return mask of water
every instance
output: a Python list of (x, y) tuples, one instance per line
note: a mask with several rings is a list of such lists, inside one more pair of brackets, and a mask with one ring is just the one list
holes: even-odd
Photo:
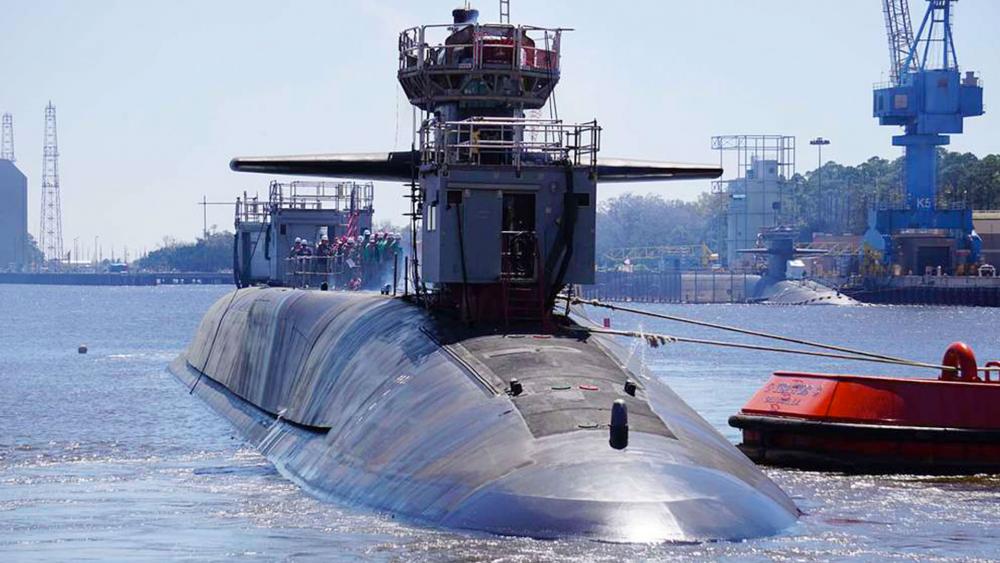
[[(219, 287), (103, 288), (0, 286), (0, 545), (0, 560), (297, 560), (366, 559), (389, 560), (687, 560), (983, 560), (1000, 557), (1000, 478), (856, 477), (782, 470), (768, 471), (806, 513), (799, 523), (780, 536), (743, 542), (696, 545), (612, 545), (579, 540), (541, 541), (456, 533), (417, 527), (366, 511), (315, 501), (278, 475), (263, 458), (243, 444), (229, 426), (167, 374), (164, 366), (183, 350), (204, 310), (227, 289)], [(1000, 314), (990, 309), (892, 307), (812, 308), (723, 305), (683, 306), (652, 306), (661, 311), (861, 347), (936, 363), (951, 340), (967, 340), (984, 359), (1000, 355)], [(653, 370), (734, 442), (739, 434), (725, 424), (774, 368), (906, 374), (906, 369), (676, 344), (659, 349), (636, 348)], [(706, 330), (646, 320), (642, 328), (650, 331), (720, 337)], [(637, 327), (635, 320), (618, 313), (611, 318), (615, 328)], [(88, 355), (76, 354), (80, 343), (90, 346)]]

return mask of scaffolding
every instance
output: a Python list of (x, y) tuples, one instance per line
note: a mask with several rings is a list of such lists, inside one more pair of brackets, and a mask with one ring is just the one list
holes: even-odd
[(16, 162), (14, 150), (13, 121), (12, 115), (8, 113), (4, 113), (2, 117), (2, 133), (0, 133), (0, 160), (7, 160), (11, 162)]
[(727, 211), (724, 236), (720, 236), (724, 246), (722, 253), (729, 267), (749, 267), (752, 257), (739, 254), (737, 250), (755, 247), (760, 230), (781, 225), (788, 213), (792, 194), (791, 184), (795, 175), (795, 137), (782, 135), (725, 135), (711, 137), (711, 149), (719, 151), (720, 167), (735, 172), (735, 177), (712, 182), (712, 192), (718, 197), (726, 197)]

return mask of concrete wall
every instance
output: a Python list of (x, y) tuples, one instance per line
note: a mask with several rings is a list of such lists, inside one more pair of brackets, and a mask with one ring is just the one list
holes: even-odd
[(0, 270), (17, 269), (25, 263), (27, 243), (27, 179), (12, 162), (5, 160), (0, 160)]

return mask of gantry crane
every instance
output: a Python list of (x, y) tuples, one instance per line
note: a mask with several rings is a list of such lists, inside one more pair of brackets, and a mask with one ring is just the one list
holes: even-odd
[(887, 262), (901, 264), (905, 270), (920, 274), (929, 266), (951, 272), (959, 265), (976, 263), (981, 244), (973, 229), (971, 210), (956, 202), (939, 202), (937, 190), (937, 147), (950, 143), (949, 135), (963, 132), (963, 118), (983, 115), (983, 89), (974, 72), (960, 74), (952, 32), (953, 0), (928, 0), (928, 7), (915, 37), (911, 27), (907, 0), (882, 0), (890, 50), (891, 82), (874, 89), (873, 113), (881, 125), (904, 126), (904, 134), (893, 137), (893, 145), (905, 148), (905, 204), (900, 207), (876, 209), (866, 239), (869, 245), (882, 252)]

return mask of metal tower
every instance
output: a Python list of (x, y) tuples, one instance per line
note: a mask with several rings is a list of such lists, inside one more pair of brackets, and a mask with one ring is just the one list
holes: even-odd
[[(963, 132), (963, 118), (983, 115), (983, 89), (974, 72), (960, 73), (954, 46), (951, 21), (953, 0), (928, 0), (928, 7), (915, 38), (911, 40), (906, 0), (884, 0), (883, 5), (889, 37), (893, 81), (874, 90), (873, 115), (884, 125), (904, 127), (904, 134), (893, 137), (893, 145), (905, 147), (905, 207), (897, 209), (882, 209), (876, 212), (873, 226), (883, 241), (874, 236), (868, 241), (891, 261), (899, 249), (894, 247), (892, 237), (901, 233), (910, 236), (917, 230), (929, 235), (931, 230), (945, 232), (954, 241), (949, 260), (942, 260), (940, 251), (933, 251), (934, 258), (916, 258), (908, 269), (918, 273), (928, 266), (941, 266), (948, 272), (961, 263), (972, 264), (978, 260), (978, 239), (972, 228), (971, 210), (953, 202), (943, 203), (937, 200), (937, 147), (950, 143), (949, 135)], [(909, 46), (902, 58), (901, 45), (908, 41)], [(914, 247), (917, 254), (923, 249)]]
[(2, 135), (0, 135), (0, 160), (7, 160), (11, 162), (16, 162), (14, 148), (13, 125), (12, 115), (8, 113), (4, 113), (2, 117)]
[(58, 157), (56, 119), (56, 110), (50, 101), (45, 110), (45, 124), (41, 203), (41, 216), (39, 228), (40, 237), (39, 244), (46, 260), (61, 261), (64, 257), (61, 218), (61, 210), (58, 165)]

